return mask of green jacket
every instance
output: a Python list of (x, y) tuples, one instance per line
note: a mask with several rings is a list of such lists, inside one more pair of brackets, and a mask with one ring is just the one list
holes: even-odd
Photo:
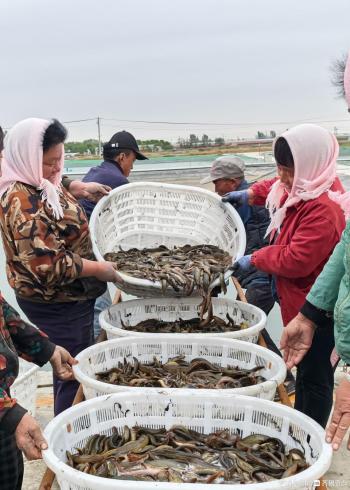
[(340, 241), (335, 248), (330, 258), (321, 273), (318, 277), (306, 299), (313, 305), (321, 310), (330, 311), (334, 311), (334, 325), (336, 350), (340, 357), (348, 364), (350, 364), (350, 220), (347, 224)]

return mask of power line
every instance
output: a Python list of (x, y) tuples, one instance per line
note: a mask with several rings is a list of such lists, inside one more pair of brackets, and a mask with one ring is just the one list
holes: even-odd
[(64, 124), (76, 123), (80, 122), (93, 121), (97, 121), (95, 120), (99, 118), (93, 117), (95, 118), (90, 118), (77, 120), (65, 121), (61, 122)]
[[(203, 127), (216, 126), (235, 127), (258, 126), (262, 126), (267, 125), (271, 126), (276, 125), (288, 125), (290, 124), (307, 122), (312, 123), (327, 123), (350, 122), (350, 119), (334, 119), (330, 120), (315, 118), (302, 119), (285, 121), (267, 121), (233, 122), (211, 122), (177, 121), (161, 121), (141, 120), (119, 119), (115, 118), (93, 117), (75, 120), (63, 121), (63, 124), (70, 124), (94, 121), (109, 121), (133, 123), (146, 124), (158, 124), (176, 126), (182, 125), (183, 126), (192, 126)], [(4, 130), (9, 130), (11, 127), (5, 127)]]
[(232, 123), (205, 122), (175, 121), (160, 121), (138, 120), (123, 119), (105, 118), (101, 118), (101, 120), (134, 123), (153, 124), (176, 125), (184, 125), (207, 126), (237, 126), (241, 127), (253, 125), (286, 125), (294, 123), (311, 122), (327, 123), (340, 122), (350, 122), (350, 119), (342, 119), (322, 120), (315, 118), (310, 118), (301, 120), (279, 121), (264, 121)]
[[(67, 124), (83, 122), (92, 121), (96, 121), (97, 118), (95, 116), (94, 118), (90, 118), (75, 120), (66, 121), (62, 121), (63, 124)], [(11, 129), (11, 127), (5, 127), (4, 130), (6, 130), (6, 131)]]

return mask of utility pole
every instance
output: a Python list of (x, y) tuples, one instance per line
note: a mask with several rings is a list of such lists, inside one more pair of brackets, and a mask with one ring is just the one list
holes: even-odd
[(98, 134), (98, 149), (99, 157), (101, 157), (101, 134), (100, 121), (100, 117), (97, 117)]

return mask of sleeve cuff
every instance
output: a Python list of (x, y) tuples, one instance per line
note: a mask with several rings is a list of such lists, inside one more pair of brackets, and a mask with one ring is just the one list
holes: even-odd
[(33, 356), (35, 364), (36, 364), (41, 367), (42, 366), (48, 362), (52, 356), (57, 345), (53, 343), (47, 339), (43, 338), (42, 341), (42, 346), (41, 351)]
[(316, 325), (316, 327), (323, 328), (333, 328), (333, 312), (328, 311), (317, 308), (313, 304), (306, 300), (306, 301), (300, 310), (302, 314)]
[(15, 432), (18, 425), (23, 417), (27, 412), (21, 405), (15, 404), (12, 408), (8, 410), (6, 414), (2, 417), (0, 425), (0, 429), (10, 434), (12, 434)]
[(73, 180), (66, 176), (63, 176), (61, 182), (63, 186), (66, 190), (70, 190), (69, 189), (70, 184), (74, 181)]
[(251, 266), (252, 264), (255, 268), (256, 266), (256, 253), (258, 252), (254, 252), (251, 256)]

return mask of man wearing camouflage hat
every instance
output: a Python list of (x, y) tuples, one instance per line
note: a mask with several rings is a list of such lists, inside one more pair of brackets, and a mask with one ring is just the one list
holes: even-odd
[[(210, 171), (210, 175), (202, 180), (201, 184), (213, 182), (215, 188), (215, 192), (222, 197), (231, 192), (245, 190), (249, 188), (249, 184), (245, 179), (245, 165), (243, 160), (236, 156), (224, 156), (216, 159), (213, 163)], [(268, 239), (264, 238), (270, 220), (268, 211), (264, 206), (250, 205), (246, 199), (236, 210), (240, 216), (245, 227), (247, 240), (245, 255), (248, 255), (261, 248), (268, 245)], [(268, 315), (274, 305), (274, 301), (271, 290), (270, 279), (267, 273), (257, 270), (253, 265), (245, 272), (241, 272), (236, 275), (242, 287), (246, 289), (246, 297), (248, 302), (262, 309)], [(269, 349), (281, 356), (279, 349), (274, 343), (267, 331), (263, 329), (262, 334)], [(292, 374), (288, 371), (287, 378), (287, 389), (290, 395), (295, 391), (295, 382)]]

